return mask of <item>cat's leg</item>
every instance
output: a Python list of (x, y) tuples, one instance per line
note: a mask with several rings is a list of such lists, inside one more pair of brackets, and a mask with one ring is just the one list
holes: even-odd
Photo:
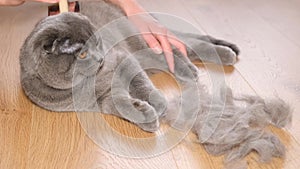
[(178, 33), (177, 31), (176, 35), (187, 45), (188, 56), (192, 61), (196, 60), (200, 60), (206, 62), (211, 62), (224, 65), (233, 65), (237, 60), (237, 56), (239, 55), (240, 51), (238, 47), (234, 44), (226, 41), (224, 40), (217, 39), (211, 36), (203, 36), (195, 34), (188, 33)]
[[(144, 130), (152, 132), (158, 129), (159, 125), (159, 116), (165, 108), (165, 100), (163, 96), (159, 94), (148, 77), (135, 58), (126, 55), (126, 53), (120, 49), (116, 48), (110, 54), (110, 58), (116, 57), (118, 63), (112, 74), (113, 75), (106, 75), (112, 78), (111, 82), (106, 82), (110, 80), (100, 80), (96, 83), (100, 86), (96, 88), (101, 88), (102, 84), (109, 83), (110, 90), (107, 92), (105, 97), (100, 94), (98, 103), (100, 103), (102, 108), (102, 113), (113, 114), (129, 121), (136, 124)], [(103, 78), (102, 75), (99, 79)]]
[(108, 95), (101, 98), (98, 102), (102, 112), (106, 114), (111, 114), (117, 116), (135, 124), (145, 131), (152, 132), (154, 132), (159, 129), (159, 122), (157, 114), (155, 110), (148, 102), (128, 96), (115, 95), (115, 96)]
[[(151, 65), (157, 65), (156, 62), (161, 63), (158, 59), (157, 55), (153, 56), (154, 53), (143, 50), (146, 44), (139, 36), (132, 36), (125, 41), (125, 43), (120, 46), (126, 46), (129, 53), (127, 59), (123, 60), (119, 66), (122, 73), (123, 72), (121, 77), (123, 84), (126, 84), (125, 88), (129, 88), (129, 93), (131, 97), (145, 101), (149, 103), (149, 105), (153, 106), (156, 111), (158, 116), (162, 116), (167, 107), (167, 102), (164, 96), (153, 84), (149, 78), (147, 74), (143, 68), (149, 67), (141, 64), (146, 63), (151, 63)], [(124, 56), (125, 51), (119, 54)], [(116, 49), (116, 52), (121, 52), (120, 51)]]
[(165, 111), (167, 107), (167, 102), (163, 94), (157, 89), (155, 87), (144, 71), (138, 73), (132, 80), (130, 84), (129, 91), (131, 96), (134, 98), (140, 99), (140, 100), (148, 102), (151, 106), (153, 106), (156, 111), (158, 116), (162, 116)]
[(188, 54), (189, 58), (193, 61), (196, 60), (200, 60), (204, 62), (210, 62), (223, 65), (232, 65), (236, 63), (237, 59), (237, 54), (230, 48), (222, 45), (218, 45), (203, 41), (196, 39), (191, 39), (190, 42), (192, 42), (190, 47), (188, 47)]
[(213, 44), (221, 46), (227, 47), (234, 51), (235, 54), (238, 55), (240, 54), (240, 50), (237, 45), (227, 41), (221, 39), (217, 39), (209, 35), (199, 35), (198, 37), (197, 35), (197, 39), (199, 39)]

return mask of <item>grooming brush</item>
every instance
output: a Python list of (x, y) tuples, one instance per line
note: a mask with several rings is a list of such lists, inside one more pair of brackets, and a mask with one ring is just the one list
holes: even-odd
[(60, 0), (59, 3), (57, 3), (48, 7), (48, 16), (53, 15), (54, 15), (65, 12), (79, 12), (80, 10), (78, 1), (76, 1)]
[(68, 12), (69, 10), (68, 1), (66, 0), (60, 0), (59, 3), (59, 9), (60, 13)]

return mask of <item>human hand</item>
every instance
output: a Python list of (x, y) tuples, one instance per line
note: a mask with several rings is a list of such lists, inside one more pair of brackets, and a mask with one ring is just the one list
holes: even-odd
[(126, 3), (122, 5), (120, 5), (123, 9), (128, 17), (129, 20), (138, 28), (149, 47), (152, 48), (155, 53), (159, 54), (163, 52), (164, 52), (165, 58), (167, 62), (169, 69), (173, 74), (174, 72), (174, 58), (171, 45), (172, 45), (179, 49), (183, 55), (187, 57), (187, 53), (185, 45), (174, 35), (166, 28), (160, 24), (149, 14), (141, 7), (134, 1), (130, 0), (128, 1), (132, 3)]
[[(60, 12), (59, 6), (57, 5), (52, 5), (54, 6), (50, 6), (49, 11), (49, 13), (48, 13), (50, 16), (59, 14)], [(75, 12), (76, 4), (76, 2), (68, 2), (68, 11), (71, 12)]]
[(60, 1), (58, 0), (0, 0), (0, 5), (20, 5), (24, 3), (25, 2), (32, 1), (36, 1), (48, 3), (57, 3)]
[(34, 1), (48, 3), (57, 3), (61, 0), (24, 0), (27, 1)]
[(148, 45), (155, 53), (160, 54), (163, 52), (168, 65), (169, 69), (173, 74), (174, 72), (174, 58), (171, 45), (172, 45), (179, 49), (184, 56), (187, 56), (186, 48), (184, 44), (166, 28), (157, 22), (151, 15), (147, 14), (143, 13), (145, 14), (141, 14), (133, 15), (128, 17), (131, 22), (138, 28), (141, 33), (142, 36)]

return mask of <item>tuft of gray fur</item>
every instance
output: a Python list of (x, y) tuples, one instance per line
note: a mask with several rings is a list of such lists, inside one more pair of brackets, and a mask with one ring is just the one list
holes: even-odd
[[(272, 157), (284, 157), (285, 151), (284, 145), (281, 142), (277, 137), (271, 133), (266, 131), (265, 127), (271, 124), (280, 128), (285, 126), (291, 122), (291, 112), (289, 107), (286, 103), (279, 99), (265, 100), (256, 96), (233, 97), (231, 90), (227, 87), (227, 94), (225, 107), (221, 107), (224, 102), (220, 101), (220, 105), (211, 105), (208, 107), (203, 105), (204, 109), (199, 114), (193, 129), (198, 136), (199, 141), (203, 144), (208, 152), (215, 155), (226, 155), (226, 162), (230, 162), (240, 160), (252, 151), (256, 151), (260, 157), (260, 161), (265, 162), (270, 161)], [(234, 102), (240, 102), (244, 102), (244, 106), (239, 106)], [(208, 117), (211, 121), (202, 121), (203, 117)], [(218, 126), (209, 123), (218, 121)]]
[[(111, 49), (105, 54), (105, 45), (96, 37), (92, 37), (95, 30), (124, 15), (120, 9), (105, 1), (94, 2), (81, 3), (81, 14), (71, 13), (63, 13), (56, 16), (51, 16), (44, 19), (37, 24), (32, 32), (27, 38), (22, 47), (20, 55), (21, 73), (21, 83), (27, 97), (39, 106), (52, 111), (93, 111), (94, 105), (99, 105), (101, 112), (118, 116), (134, 123), (144, 130), (151, 132), (156, 131), (159, 127), (160, 120), (167, 123), (176, 128), (178, 119), (175, 109), (179, 102), (179, 97), (175, 97), (171, 100), (167, 100), (154, 86), (142, 68), (146, 65), (158, 65), (165, 62), (163, 58), (152, 52), (142, 55), (142, 59), (132, 54), (137, 51), (147, 49), (147, 45), (139, 35), (128, 38)], [(187, 82), (191, 79), (197, 82), (197, 86), (201, 99), (192, 101), (187, 106), (201, 108), (196, 117), (188, 113), (181, 115), (179, 121), (196, 118), (191, 130), (198, 136), (199, 141), (210, 154), (217, 155), (226, 155), (226, 161), (230, 166), (241, 167), (232, 164), (241, 164), (240, 160), (253, 150), (259, 154), (261, 162), (267, 162), (273, 157), (284, 157), (284, 146), (276, 136), (266, 131), (265, 127), (270, 124), (280, 128), (284, 127), (291, 122), (291, 111), (288, 105), (281, 99), (275, 99), (265, 100), (256, 96), (235, 97), (229, 88), (225, 87), (220, 90), (220, 95), (215, 102), (211, 102), (212, 96), (201, 83), (198, 68), (190, 62), (199, 59), (196, 53), (201, 53), (200, 60), (226, 65), (233, 65), (240, 51), (236, 45), (210, 36), (204, 36), (174, 32), (182, 40), (191, 45), (188, 51), (189, 60), (184, 57), (176, 48), (173, 52), (179, 57), (175, 57), (175, 76), (183, 85), (183, 94), (195, 93)], [(115, 33), (134, 31), (129, 21), (124, 21)], [(94, 84), (96, 93), (79, 92), (83, 89), (88, 88), (90, 84)], [(183, 64), (187, 65), (191, 73), (184, 71)], [(73, 100), (74, 94), (81, 98), (77, 102)], [(84, 102), (91, 99), (96, 98), (96, 102)], [(86, 53), (86, 58), (81, 58), (83, 53)], [(166, 63), (162, 68), (167, 69)], [(118, 105), (123, 109), (121, 113)], [(127, 78), (131, 78), (129, 84)]]

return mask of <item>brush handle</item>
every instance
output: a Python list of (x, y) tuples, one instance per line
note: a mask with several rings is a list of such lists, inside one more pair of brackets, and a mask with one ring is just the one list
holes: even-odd
[(60, 0), (59, 3), (59, 7), (60, 13), (67, 12), (68, 12), (68, 1), (66, 0)]

